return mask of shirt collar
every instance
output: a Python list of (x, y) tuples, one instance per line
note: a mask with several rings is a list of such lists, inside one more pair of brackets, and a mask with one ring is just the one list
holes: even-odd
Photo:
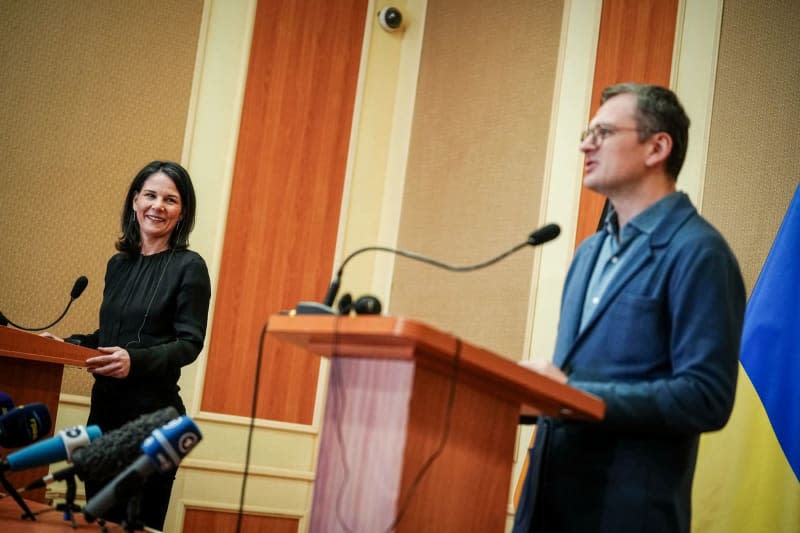
[[(676, 191), (665, 196), (631, 219), (626, 226), (626, 230), (629, 226), (639, 232), (647, 234), (651, 234), (681, 199), (682, 194)], [(619, 236), (619, 229), (618, 216), (612, 204), (605, 219), (604, 226), (605, 231), (615, 237)]]

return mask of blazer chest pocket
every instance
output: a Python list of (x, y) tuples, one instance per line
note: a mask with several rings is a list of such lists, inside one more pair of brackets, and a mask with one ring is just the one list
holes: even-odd
[(630, 363), (638, 361), (648, 366), (658, 363), (662, 354), (667, 352), (669, 327), (662, 301), (640, 295), (623, 292), (619, 294), (615, 302), (608, 308), (607, 313), (611, 321), (608, 330), (613, 340), (610, 344), (610, 351), (613, 359)]

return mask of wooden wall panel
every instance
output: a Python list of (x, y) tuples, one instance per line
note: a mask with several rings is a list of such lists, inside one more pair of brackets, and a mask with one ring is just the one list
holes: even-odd
[[(201, 409), (243, 416), (250, 414), (259, 332), (268, 315), (295, 306), (299, 300), (321, 299), (331, 276), (366, 13), (367, 0), (263, 0), (258, 2), (240, 131), (211, 336)], [(270, 341), (266, 342), (257, 410), (257, 417), (307, 424), (312, 422), (319, 362), (318, 357)]]
[[(204, 509), (187, 508), (185, 515), (182, 533), (229, 532), (236, 531), (237, 519), (237, 513)], [(299, 520), (292, 518), (245, 514), (242, 519), (240, 533), (297, 533)]]
[[(678, 0), (605, 0), (603, 4), (590, 111), (590, 117), (597, 110), (602, 90), (609, 85), (622, 82), (633, 82), (669, 85), (678, 8)], [(583, 187), (581, 195), (576, 237), (576, 246), (595, 231), (604, 206), (605, 197)]]

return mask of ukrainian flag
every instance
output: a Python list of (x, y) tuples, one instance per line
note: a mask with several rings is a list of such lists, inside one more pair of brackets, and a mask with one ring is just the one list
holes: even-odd
[(701, 533), (800, 533), (800, 186), (798, 186), (747, 305), (741, 344), (741, 361), (736, 403), (730, 422), (723, 431), (703, 436), (693, 496), (693, 532)]

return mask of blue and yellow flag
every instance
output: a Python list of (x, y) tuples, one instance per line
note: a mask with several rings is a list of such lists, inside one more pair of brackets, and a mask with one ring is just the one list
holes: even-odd
[(763, 405), (782, 450), (796, 478), (800, 483), (800, 186), (798, 188), (748, 303), (742, 337), (741, 362)]
[(742, 337), (740, 376), (735, 407), (729, 425), (720, 432), (704, 436), (695, 484), (693, 532), (800, 533), (800, 186), (798, 186), (747, 305)]

